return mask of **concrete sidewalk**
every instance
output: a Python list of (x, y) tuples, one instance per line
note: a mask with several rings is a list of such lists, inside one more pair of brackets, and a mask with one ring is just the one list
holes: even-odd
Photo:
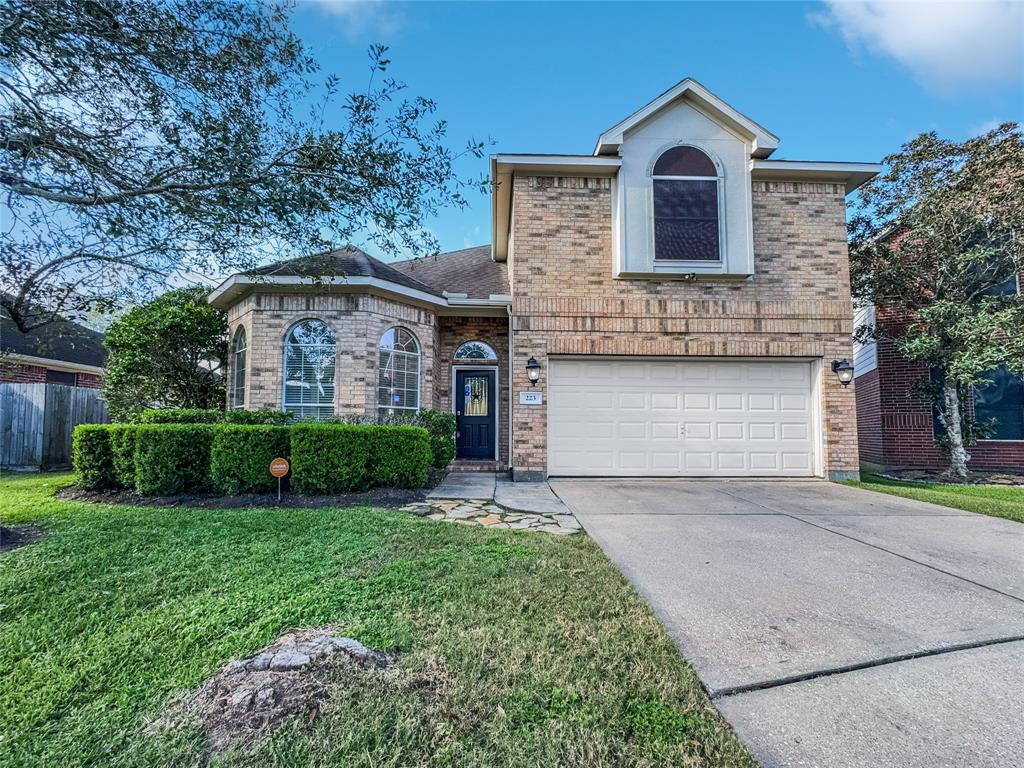
[(716, 704), (765, 766), (882, 766), (1017, 766), (1024, 751), (1024, 726), (1017, 716), (1024, 687), (1024, 525), (819, 481), (608, 481), (553, 481), (553, 487), (593, 537), (646, 598), (701, 677)]

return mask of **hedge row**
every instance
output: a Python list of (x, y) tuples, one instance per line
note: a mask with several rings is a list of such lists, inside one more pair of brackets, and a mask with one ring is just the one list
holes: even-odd
[(92, 489), (133, 489), (141, 495), (167, 495), (212, 491), (232, 495), (270, 491), (277, 483), (268, 473), (271, 460), (280, 456), (291, 461), (289, 478), (294, 491), (307, 494), (329, 494), (363, 490), (375, 487), (420, 487), (426, 483), (432, 459), (430, 436), (423, 427), (333, 424), (262, 425), (239, 425), (216, 423), (151, 423), (143, 424), (79, 425), (73, 435), (73, 462), (82, 487)]

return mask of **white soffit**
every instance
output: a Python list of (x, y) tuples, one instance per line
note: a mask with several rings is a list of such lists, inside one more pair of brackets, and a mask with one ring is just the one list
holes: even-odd
[(616, 125), (601, 134), (595, 147), (594, 156), (615, 155), (624, 139), (624, 134), (685, 96), (698, 103), (711, 118), (749, 137), (752, 143), (751, 157), (766, 158), (777, 148), (779, 138), (757, 123), (731, 107), (692, 78), (686, 78)]
[(833, 182), (844, 183), (847, 195), (883, 171), (882, 164), (872, 163), (767, 160), (753, 160), (751, 164), (751, 175), (754, 180), (780, 180)]

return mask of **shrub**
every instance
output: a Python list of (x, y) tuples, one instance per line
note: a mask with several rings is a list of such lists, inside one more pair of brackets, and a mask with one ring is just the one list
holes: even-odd
[(380, 486), (410, 488), (422, 487), (428, 479), (428, 471), (432, 461), (431, 438), (425, 428), (409, 426), (373, 426), (371, 437), (371, 448), (368, 475), (371, 486)]
[(84, 424), (76, 427), (73, 432), (72, 449), (73, 466), (78, 475), (79, 486), (88, 489), (100, 489), (111, 488), (116, 486), (110, 438), (110, 426), (99, 424)]
[(169, 409), (149, 409), (142, 411), (139, 415), (138, 422), (145, 424), (185, 424), (216, 423), (224, 421), (225, 412), (218, 409), (186, 409)]
[(176, 424), (158, 423), (139, 425), (136, 429), (135, 487), (137, 492), (144, 495), (174, 495), (189, 491), (206, 490), (209, 486), (210, 447), (216, 425), (204, 424)]
[(455, 441), (456, 419), (454, 413), (430, 410), (422, 410), (419, 414), (419, 425), (425, 428), (429, 433), (432, 458), (432, 466), (438, 469), (445, 469), (455, 457), (456, 451)]
[(318, 424), (304, 424), (291, 426), (292, 487), (296, 492), (306, 494), (332, 494), (360, 490), (369, 486), (370, 441), (375, 426), (328, 423)]
[(128, 424), (115, 424), (109, 426), (109, 436), (111, 448), (114, 481), (118, 487), (133, 489), (135, 485), (135, 441), (137, 426)]
[(267, 408), (254, 411), (241, 409), (234, 409), (224, 412), (223, 422), (231, 424), (248, 425), (282, 425), (287, 424), (294, 420), (294, 414), (290, 411), (283, 411)]
[(276, 488), (277, 482), (269, 473), (270, 462), (277, 457), (288, 458), (290, 454), (290, 427), (274, 425), (246, 425), (224, 424), (215, 427), (210, 450), (210, 477), (213, 488), (222, 493), (233, 495), (266, 491)]

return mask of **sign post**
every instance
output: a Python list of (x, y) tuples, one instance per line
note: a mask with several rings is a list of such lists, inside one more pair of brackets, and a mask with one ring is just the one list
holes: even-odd
[(289, 470), (289, 463), (286, 459), (278, 457), (272, 460), (269, 469), (271, 475), (277, 479), (277, 498), (280, 503), (281, 500), (281, 490), (282, 478), (288, 474)]

